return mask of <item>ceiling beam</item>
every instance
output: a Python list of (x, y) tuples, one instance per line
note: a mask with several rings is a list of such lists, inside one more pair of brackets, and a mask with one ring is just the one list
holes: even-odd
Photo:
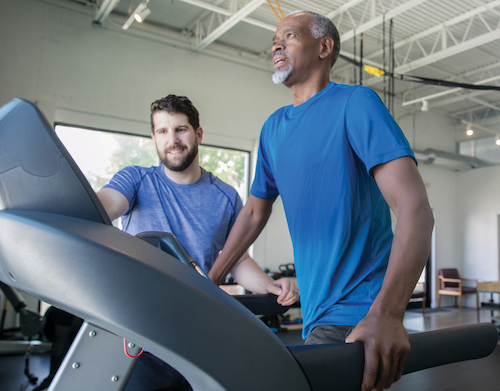
[(412, 62), (398, 67), (395, 69), (395, 73), (405, 73), (430, 64), (477, 47), (490, 42), (500, 39), (500, 29), (482, 35), (459, 44), (445, 49), (430, 55), (423, 57)]
[[(231, 16), (230, 11), (224, 8), (218, 7), (200, 0), (179, 0), (181, 1), (201, 8), (217, 13), (227, 16)], [(245, 16), (242, 21), (270, 31), (275, 32), (276, 26), (251, 18)]]
[(362, 33), (375, 27), (382, 24), (385, 20), (389, 20), (429, 0), (411, 0), (403, 4), (390, 10), (386, 13), (379, 16), (363, 24), (348, 32), (343, 34), (340, 36), (341, 42), (343, 42), (354, 37), (355, 33), (357, 35)]
[(351, 8), (366, 0), (350, 0), (344, 4), (327, 14), (325, 15), (330, 19), (331, 19), (345, 12)]
[(193, 50), (193, 53), (198, 53), (209, 45), (225, 33), (265, 2), (267, 0), (252, 0), (235, 13), (230, 17), (223, 23), (204, 38), (201, 42), (197, 44)]
[[(415, 69), (428, 65), (470, 49), (476, 46), (498, 39), (500, 36), (498, 31), (493, 31), (475, 39), (464, 42), (449, 48), (445, 48), (439, 52), (429, 55), (423, 57), (410, 63), (403, 65), (395, 69), (395, 73), (403, 74)], [(439, 25), (428, 29), (403, 40), (396, 42), (393, 48), (397, 49), (412, 43), (436, 33), (449, 27), (465, 21), (486, 12), (492, 12), (495, 8), (500, 6), (500, 0), (495, 0), (490, 3), (479, 6), (469, 11), (447, 21)], [(458, 91), (456, 88), (445, 92), (434, 94), (411, 101), (411, 103), (405, 102), (404, 106), (425, 100), (434, 99)], [(364, 63), (376, 66), (376, 63), (369, 59), (378, 57), (382, 54), (382, 50), (378, 50), (364, 58)], [(381, 81), (377, 78), (368, 78), (364, 84), (368, 86), (373, 86)], [(377, 66), (381, 69), (384, 66), (380, 64)], [(477, 84), (487, 83), (483, 81)]]
[[(462, 14), (454, 18), (448, 20), (436, 26), (430, 28), (424, 31), (418, 33), (403, 40), (399, 41), (394, 44), (394, 49), (397, 49), (423, 38), (427, 37), (438, 32), (444, 28), (450, 27), (457, 24), (472, 18), (477, 15), (488, 11), (490, 12), (496, 7), (500, 6), (500, 0), (497, 0), (485, 5), (477, 7), (470, 11)], [(377, 57), (383, 54), (383, 50), (381, 49), (374, 52), (369, 55), (370, 58)]]
[(93, 23), (99, 23), (101, 24), (106, 20), (109, 15), (119, 2), (121, 0), (103, 0), (101, 4), (97, 10), (93, 19)]
[[(435, 63), (439, 61), (472, 49), (487, 43), (500, 39), (500, 27), (499, 29), (486, 33), (482, 35), (448, 48), (441, 50), (438, 52), (425, 56), (406, 64), (395, 68), (394, 71), (395, 74), (404, 74), (419, 68)], [(364, 85), (368, 86), (372, 86), (380, 82), (380, 78), (373, 77), (365, 81)]]
[(470, 96), (468, 96), (465, 98), (481, 105), (492, 109), (498, 112), (500, 112), (500, 106), (495, 105), (478, 98)]
[[(492, 134), (498, 134), (498, 132), (491, 129), (480, 124), (482, 123), (475, 121), (471, 122), (463, 119), (459, 119), (460, 122), (468, 127), (469, 127), (482, 130)], [(469, 137), (465, 138), (463, 139), (465, 140), (469, 139), (467, 138)]]

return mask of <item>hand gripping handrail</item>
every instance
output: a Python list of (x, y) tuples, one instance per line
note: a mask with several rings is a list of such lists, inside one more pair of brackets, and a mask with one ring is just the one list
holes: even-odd
[[(498, 336), (495, 326), (490, 323), (476, 324), (414, 334), (410, 334), (411, 351), (404, 369), (404, 374), (442, 365), (485, 357), (491, 354), (497, 345)], [(360, 391), (364, 365), (364, 351), (362, 343), (357, 342), (350, 344), (310, 345), (288, 347), (299, 363), (311, 385), (311, 389), (315, 391), (332, 391), (332, 385), (334, 390), (349, 391)]]

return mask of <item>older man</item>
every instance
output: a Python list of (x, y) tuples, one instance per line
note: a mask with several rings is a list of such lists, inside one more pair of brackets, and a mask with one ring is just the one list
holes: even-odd
[[(360, 86), (339, 85), (329, 81), (330, 70), (339, 55), (340, 43), (338, 31), (328, 18), (308, 11), (297, 11), (284, 18), (277, 28), (273, 42), (274, 82), (283, 84), (292, 91), (293, 105), (281, 108), (269, 117), (262, 129), (256, 173), (249, 200), (239, 215), (221, 254), (208, 274), (215, 282), (220, 282), (246, 249), (258, 236), (270, 216), (273, 202), (280, 195), (283, 202), (294, 249), (294, 256), (304, 320), (303, 335), (307, 343), (363, 342), (365, 347), (365, 365), (362, 389), (366, 391), (386, 389), (400, 378), (410, 349), (407, 333), (402, 323), (407, 303), (429, 255), (433, 217), (414, 156), (401, 130), (373, 90)], [(393, 237), (391, 228), (389, 206), (397, 217), (397, 223)]]

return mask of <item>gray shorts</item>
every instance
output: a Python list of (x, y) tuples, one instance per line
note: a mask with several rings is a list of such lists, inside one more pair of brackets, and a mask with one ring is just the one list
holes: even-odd
[(306, 345), (317, 344), (321, 344), (344, 343), (346, 338), (351, 332), (355, 326), (332, 325), (318, 325), (311, 331), (305, 342)]

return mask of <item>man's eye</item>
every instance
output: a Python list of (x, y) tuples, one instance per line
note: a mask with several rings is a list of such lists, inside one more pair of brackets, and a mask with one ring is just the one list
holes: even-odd
[(287, 38), (295, 37), (295, 34), (293, 33), (288, 33), (287, 36)]

